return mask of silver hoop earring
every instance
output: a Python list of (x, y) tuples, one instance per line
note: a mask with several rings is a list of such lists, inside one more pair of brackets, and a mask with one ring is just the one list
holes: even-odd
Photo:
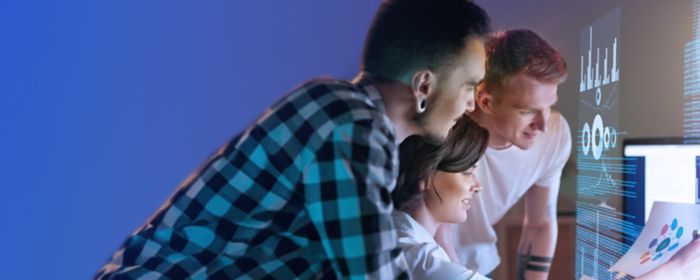
[(426, 111), (427, 106), (425, 98), (420, 98), (420, 99), (417, 104), (417, 109), (418, 113), (422, 113)]

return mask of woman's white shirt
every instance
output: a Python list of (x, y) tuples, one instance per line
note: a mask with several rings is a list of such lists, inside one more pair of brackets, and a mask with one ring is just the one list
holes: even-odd
[(451, 262), (447, 254), (436, 242), (431, 234), (420, 224), (405, 212), (395, 210), (392, 215), (398, 232), (399, 243), (404, 253), (409, 266), (410, 271), (414, 279), (459, 279), (482, 280), (490, 280), (490, 279), (463, 266)]

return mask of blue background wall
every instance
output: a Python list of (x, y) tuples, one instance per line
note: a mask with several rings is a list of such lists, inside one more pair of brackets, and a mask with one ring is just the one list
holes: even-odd
[(268, 106), (296, 85), (312, 77), (327, 76), (350, 79), (357, 73), (364, 36), (379, 2), (374, 0), (332, 1), (313, 0), (275, 1), (0, 1), (0, 234), (0, 279), (89, 279), (132, 231), (143, 223), (165, 200), (178, 184), (214, 150), (249, 124)]

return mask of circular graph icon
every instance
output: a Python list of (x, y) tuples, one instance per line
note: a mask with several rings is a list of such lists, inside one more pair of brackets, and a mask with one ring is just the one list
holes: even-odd
[(658, 237), (652, 239), (647, 247), (647, 251), (639, 257), (639, 264), (644, 264), (648, 262), (653, 262), (674, 251), (680, 247), (680, 239), (684, 233), (684, 228), (680, 226), (677, 218), (674, 218), (670, 224), (664, 224), (660, 229)]
[(591, 136), (591, 147), (593, 155), (596, 160), (600, 159), (603, 149), (603, 122), (602, 118), (599, 114), (595, 116), (593, 122)]
[(610, 129), (609, 127), (605, 127), (604, 131), (604, 135), (603, 140), (604, 138), (603, 144), (604, 142), (604, 148), (607, 149), (610, 147), (611, 139), (611, 134)]
[(588, 155), (591, 145), (591, 131), (590, 127), (588, 123), (585, 123), (583, 127), (582, 136), (582, 147), (583, 153), (584, 155)]
[(611, 139), (610, 148), (616, 148), (617, 138), (617, 132), (615, 128), (611, 128), (610, 131)]
[(584, 123), (581, 133), (581, 152), (586, 156), (591, 153), (595, 160), (599, 160), (605, 150), (617, 148), (617, 139), (618, 133), (614, 127), (604, 126), (603, 119), (600, 114), (595, 115), (595, 116), (591, 126), (588, 122)]

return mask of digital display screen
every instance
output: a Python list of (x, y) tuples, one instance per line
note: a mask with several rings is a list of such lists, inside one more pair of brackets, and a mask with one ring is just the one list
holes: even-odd
[(700, 144), (664, 143), (645, 143), (640, 140), (638, 144), (625, 144), (624, 153), (626, 163), (633, 168), (632, 172), (626, 173), (626, 181), (633, 183), (633, 187), (637, 189), (638, 198), (634, 199), (627, 199), (626, 204), (627, 212), (635, 217), (638, 222), (643, 224), (648, 218), (654, 201), (662, 201), (688, 203), (698, 203), (698, 173), (700, 157)]

